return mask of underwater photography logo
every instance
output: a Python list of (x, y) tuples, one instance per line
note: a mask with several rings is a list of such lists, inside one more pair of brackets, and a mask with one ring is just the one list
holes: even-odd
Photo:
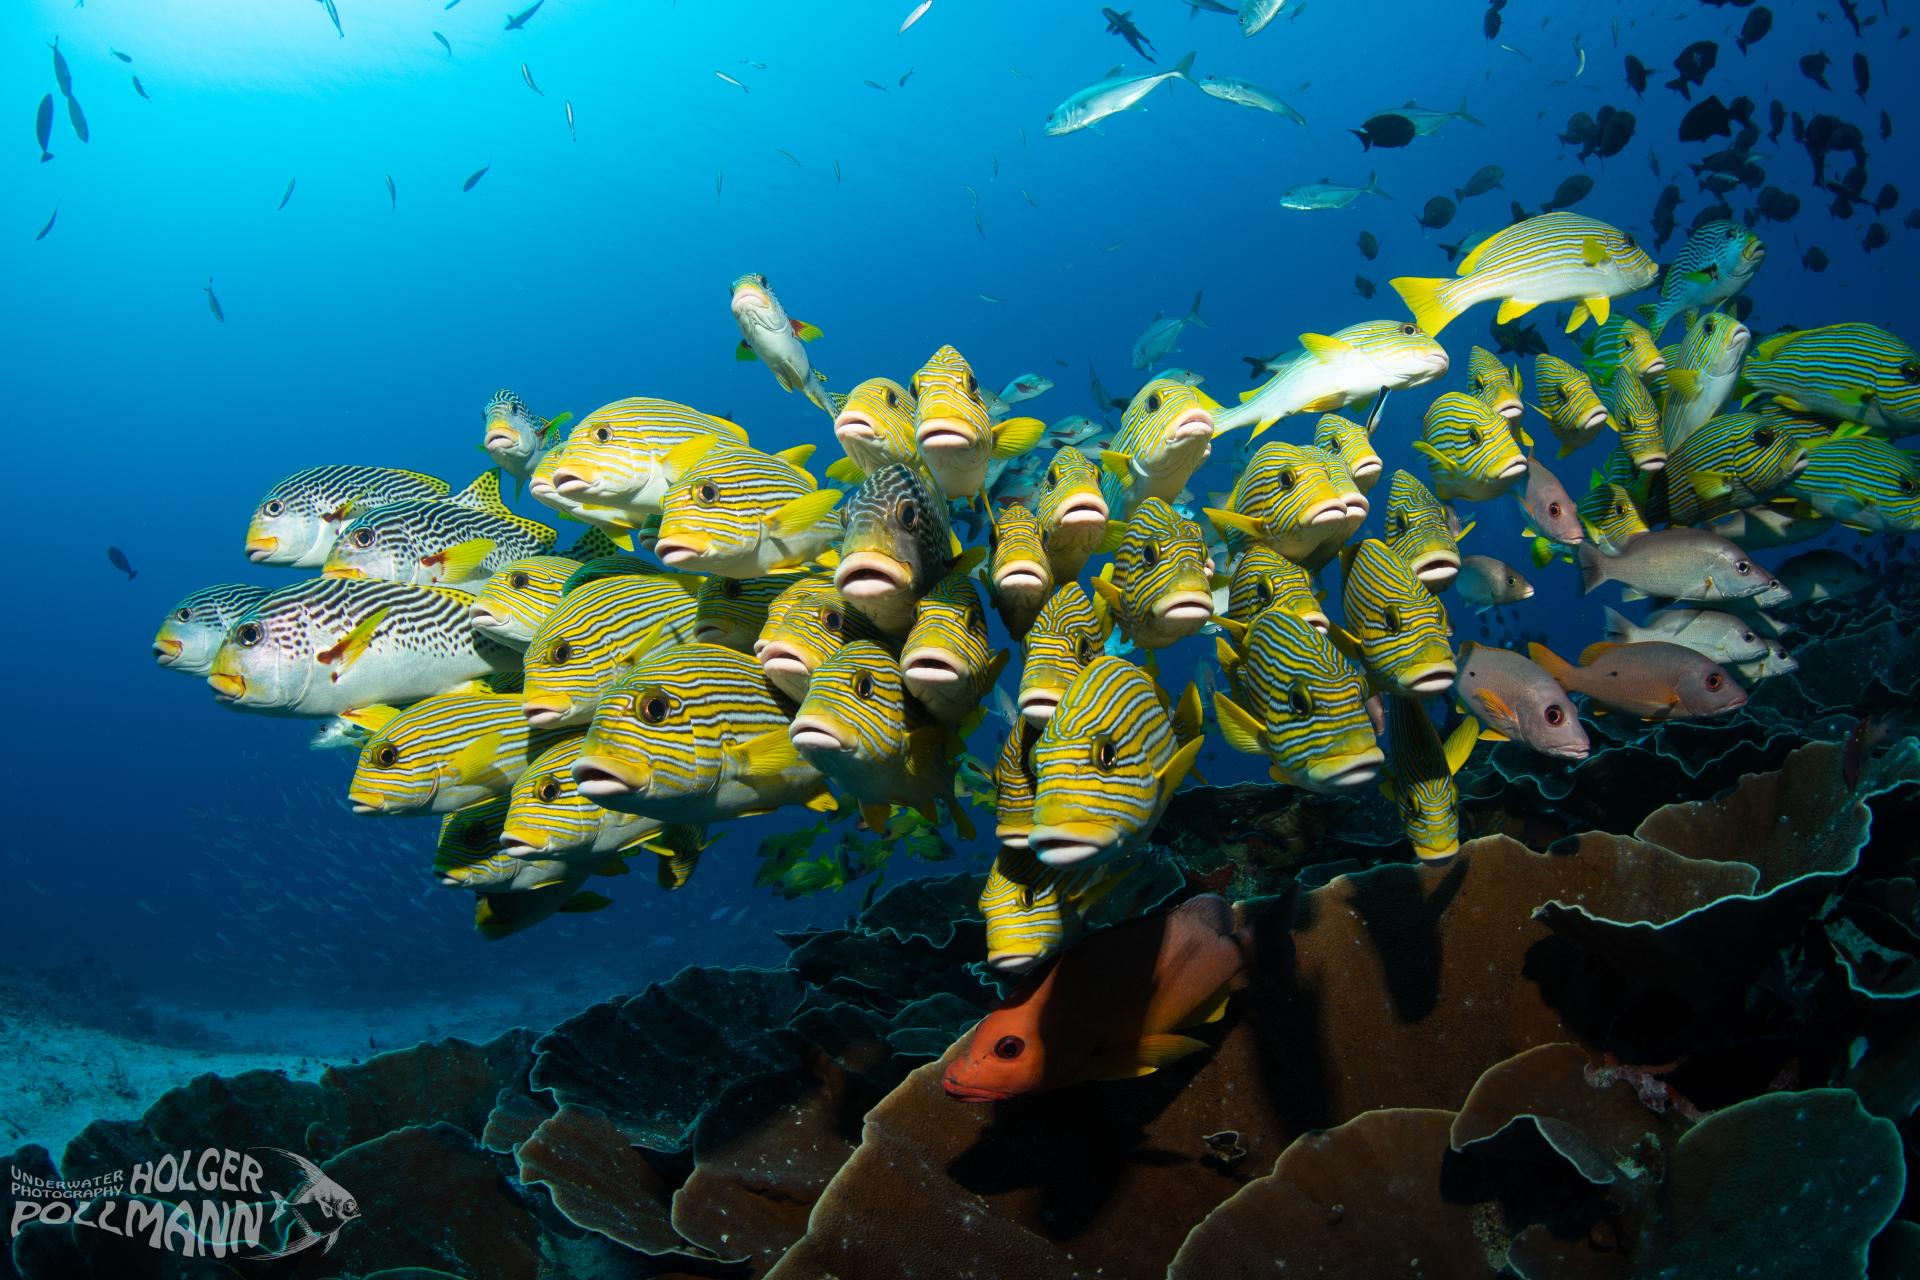
[[(360, 1216), (356, 1198), (307, 1158), (281, 1148), (261, 1147), (243, 1151), (225, 1148), (190, 1149), (83, 1180), (49, 1179), (10, 1165), (10, 1240), (32, 1225), (88, 1229), (132, 1239), (182, 1256), (263, 1260), (287, 1257), (317, 1246), (329, 1252), (342, 1229)], [(285, 1162), (283, 1172), (270, 1174), (269, 1165)], [(253, 1151), (271, 1153), (268, 1162), (254, 1156)], [(284, 1179), (287, 1191), (274, 1190)]]

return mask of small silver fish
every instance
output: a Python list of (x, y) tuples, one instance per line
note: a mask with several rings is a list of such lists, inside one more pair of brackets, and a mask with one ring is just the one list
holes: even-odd
[(743, 92), (750, 92), (750, 88), (742, 82), (727, 74), (716, 70), (713, 74), (718, 78), (725, 82), (741, 88)]
[(523, 79), (527, 86), (540, 96), (545, 97), (544, 91), (540, 89), (533, 77), (528, 64), (523, 62), (520, 69), (522, 73)]
[(577, 142), (574, 111), (569, 99), (565, 103), (565, 113), (571, 141)]

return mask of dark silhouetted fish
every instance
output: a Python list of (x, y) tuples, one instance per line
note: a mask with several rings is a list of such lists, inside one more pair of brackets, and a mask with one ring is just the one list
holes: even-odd
[(1427, 201), (1422, 212), (1416, 219), (1421, 226), (1431, 230), (1440, 230), (1452, 221), (1457, 211), (1454, 202), (1443, 196), (1434, 196)]
[(481, 168), (469, 176), (462, 185), (462, 192), (469, 192), (477, 185), (490, 169), (490, 165)]
[(1667, 87), (1676, 90), (1687, 100), (1691, 100), (1690, 87), (1702, 84), (1717, 62), (1718, 47), (1716, 42), (1703, 40), (1689, 45), (1676, 57), (1674, 65), (1678, 74), (1675, 79), (1667, 82)]
[(1893, 126), (1890, 113), (1884, 109), (1880, 112), (1879, 123), (1879, 136), (1883, 141), (1890, 140), (1893, 132)]
[(1872, 203), (1875, 212), (1884, 213), (1888, 212), (1899, 203), (1899, 190), (1891, 184), (1884, 184)]
[(1397, 148), (1406, 146), (1416, 134), (1414, 123), (1406, 116), (1391, 112), (1376, 114), (1365, 122), (1360, 130), (1348, 130), (1362, 141), (1363, 150), (1369, 150), (1375, 147), (1388, 148)]
[(224, 323), (225, 319), (224, 313), (213, 287), (213, 281), (210, 276), (205, 289), (210, 309), (217, 322)]
[(1777, 142), (1781, 131), (1787, 119), (1787, 112), (1784, 104), (1777, 99), (1773, 99), (1769, 107), (1769, 127), (1768, 136), (1770, 142)]
[(1630, 54), (1625, 57), (1625, 77), (1628, 84), (1635, 92), (1637, 96), (1643, 98), (1650, 74), (1649, 68), (1635, 56)]
[(295, 188), (297, 178), (290, 178), (288, 183), (284, 191), (282, 199), (276, 209), (276, 211), (283, 210), (290, 200)]
[(451, 57), (453, 52), (450, 43), (444, 34), (434, 29), (431, 33), (437, 42), (441, 43), (447, 55)]
[(1454, 189), (1455, 200), (1462, 200), (1501, 187), (1505, 171), (1498, 165), (1489, 164), (1478, 169), (1467, 181), (1465, 185)]
[(1749, 13), (1743, 24), (1740, 35), (1736, 41), (1737, 46), (1744, 55), (1750, 46), (1763, 38), (1771, 29), (1773, 18), (1770, 10), (1764, 6), (1758, 6)]
[[(1862, 25), (1858, 16), (1857, 7), (1855, 0), (1836, 0), (1843, 15), (1850, 24), (1856, 37), (1862, 35)], [(1886, 0), (1882, 0), (1883, 12), (1887, 11), (1887, 5)], [(1905, 34), (1904, 29), (1901, 34)]]
[(1503, 324), (1496, 322), (1490, 326), (1490, 333), (1496, 343), (1496, 354), (1517, 353), (1524, 355), (1543, 355), (1549, 352), (1548, 344), (1540, 333), (1536, 324), (1522, 324), (1516, 320)]
[(1829, 262), (1828, 255), (1818, 246), (1808, 247), (1803, 255), (1802, 264), (1807, 270), (1817, 273), (1822, 272), (1827, 269)]
[(1756, 199), (1756, 209), (1759, 215), (1771, 221), (1784, 222), (1797, 215), (1802, 205), (1799, 196), (1769, 185), (1763, 188)]
[(1683, 142), (1699, 142), (1714, 136), (1732, 136), (1731, 116), (1726, 106), (1715, 94), (1692, 106), (1682, 118), (1677, 137)]
[(509, 31), (522, 29), (526, 23), (544, 4), (546, 0), (535, 0), (534, 4), (517, 14), (509, 15), (504, 29)]
[(1857, 52), (1853, 55), (1852, 64), (1857, 94), (1863, 101), (1870, 86), (1870, 69), (1868, 60), (1865, 54)]
[(1501, 4), (1493, 4), (1488, 8), (1483, 16), (1483, 34), (1486, 40), (1493, 40), (1497, 38), (1501, 29), (1502, 21), (1500, 12)]
[(1702, 227), (1714, 222), (1732, 221), (1735, 215), (1730, 207), (1722, 201), (1701, 210), (1692, 221), (1689, 226), (1690, 233), (1699, 231)]
[(1660, 250), (1671, 237), (1675, 228), (1674, 212), (1682, 197), (1676, 185), (1668, 184), (1658, 197), (1652, 217), (1652, 221), (1656, 231), (1655, 248)]
[(1603, 105), (1595, 119), (1595, 130), (1583, 145), (1578, 157), (1583, 162), (1587, 157), (1597, 154), (1604, 159), (1618, 154), (1634, 136), (1638, 120), (1633, 113)]
[(90, 139), (90, 130), (84, 113), (76, 98), (69, 96), (66, 100), (71, 125), (79, 141), (86, 144)]
[(37, 110), (36, 121), (36, 137), (42, 153), (41, 162), (51, 161), (54, 157), (49, 148), (50, 138), (53, 115), (53, 96), (49, 94), (44, 96)]
[(389, 174), (384, 176), (385, 183), (390, 199), (390, 212), (397, 211), (397, 189), (393, 177)]
[(1130, 45), (1136, 53), (1150, 63), (1155, 61), (1150, 51), (1154, 48), (1151, 41), (1131, 19), (1131, 11), (1116, 11), (1110, 8), (1104, 8), (1100, 11), (1107, 22), (1106, 33), (1118, 35)]
[(1863, 251), (1870, 252), (1885, 246), (1890, 240), (1890, 232), (1884, 223), (1876, 220), (1870, 226), (1862, 242)]
[(125, 573), (130, 581), (137, 577), (137, 571), (132, 568), (126, 555), (122, 550), (114, 546), (108, 546), (107, 551), (107, 557), (111, 565), (116, 569)]
[(1800, 58), (1798, 64), (1802, 74), (1824, 89), (1832, 89), (1826, 78), (1826, 71), (1831, 63), (1830, 57), (1823, 52), (1806, 54)]
[(1568, 208), (1585, 198), (1594, 188), (1593, 178), (1583, 174), (1576, 174), (1565, 179), (1557, 187), (1552, 197), (1543, 207), (1543, 212), (1550, 212)]
[(1597, 133), (1597, 126), (1593, 117), (1584, 112), (1578, 112), (1569, 117), (1565, 131), (1558, 136), (1558, 140), (1566, 145), (1577, 146), (1586, 144)]
[(1357, 293), (1364, 299), (1373, 299), (1377, 290), (1377, 285), (1373, 280), (1357, 274), (1354, 279), (1354, 285)]
[(1379, 243), (1374, 234), (1366, 230), (1362, 230), (1359, 234), (1357, 241), (1357, 246), (1365, 259), (1371, 261), (1376, 258), (1379, 250)]
[(132, 56), (117, 50), (110, 47), (109, 53), (117, 59), (125, 63), (130, 63), (133, 61)]
[(132, 84), (137, 94), (144, 99), (151, 100), (138, 75), (132, 75)]
[(72, 82), (69, 66), (58, 46), (58, 36), (50, 46), (52, 51), (54, 72), (58, 89), (63, 96), (72, 97)]
[(58, 209), (56, 208), (43, 227), (34, 238), (36, 242), (44, 239), (50, 232), (57, 218)]

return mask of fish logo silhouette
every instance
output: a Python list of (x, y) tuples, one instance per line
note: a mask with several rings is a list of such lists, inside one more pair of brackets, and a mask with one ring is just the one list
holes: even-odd
[(299, 1170), (299, 1177), (284, 1195), (274, 1193), (274, 1210), (269, 1221), (275, 1223), (288, 1218), (286, 1243), (277, 1249), (252, 1256), (259, 1260), (287, 1257), (319, 1244), (324, 1252), (330, 1252), (341, 1230), (360, 1216), (359, 1204), (353, 1194), (333, 1180), (314, 1162), (296, 1153), (278, 1148), (266, 1147), (258, 1149), (274, 1152), (292, 1162)]

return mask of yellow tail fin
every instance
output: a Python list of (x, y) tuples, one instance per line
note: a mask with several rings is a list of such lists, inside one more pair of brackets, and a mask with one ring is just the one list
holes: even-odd
[(1443, 288), (1451, 282), (1443, 278), (1397, 277), (1388, 282), (1400, 295), (1421, 328), (1430, 336), (1437, 337), (1458, 313), (1443, 298)]

